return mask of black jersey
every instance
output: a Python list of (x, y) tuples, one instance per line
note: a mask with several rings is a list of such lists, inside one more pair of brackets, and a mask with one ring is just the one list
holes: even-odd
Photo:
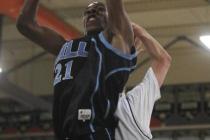
[(79, 135), (93, 133), (102, 128), (112, 128), (114, 123), (113, 115), (117, 105), (118, 97), (128, 79), (130, 71), (134, 68), (136, 61), (135, 51), (133, 51), (131, 55), (127, 55), (120, 53), (117, 49), (112, 47), (104, 37), (102, 33), (92, 36), (86, 36), (82, 38), (69, 41), (64, 44), (56, 60), (54, 73), (55, 77), (54, 82), (54, 101), (53, 116), (55, 133), (58, 138), (63, 139), (67, 136), (70, 137), (75, 135)]

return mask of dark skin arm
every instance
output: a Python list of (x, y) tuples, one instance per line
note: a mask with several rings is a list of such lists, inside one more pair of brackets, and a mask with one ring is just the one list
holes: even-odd
[(65, 42), (65, 40), (62, 36), (50, 29), (45, 27), (40, 26), (35, 19), (38, 7), (39, 1), (40, 0), (25, 0), (25, 2), (22, 10), (17, 20), (17, 21), (16, 25), (18, 30), (26, 37), (32, 41), (39, 45), (44, 49), (54, 55), (56, 55), (58, 54), (60, 49)]
[[(132, 28), (131, 24), (124, 7), (123, 4), (122, 0), (106, 0), (108, 15), (108, 27), (104, 32), (104, 33), (106, 37), (111, 43), (113, 46), (114, 47), (119, 49), (124, 53), (130, 53), (130, 47), (133, 46), (134, 42), (134, 37)], [(111, 37), (111, 41), (110, 39)]]

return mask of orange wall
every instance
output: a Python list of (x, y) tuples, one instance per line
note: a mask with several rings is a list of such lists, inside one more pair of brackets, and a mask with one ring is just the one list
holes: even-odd
[[(43, 26), (46, 26), (54, 30), (60, 34), (65, 38), (68, 40), (69, 39), (76, 38), (80, 36), (81, 36), (81, 34), (77, 29), (70, 25), (66, 23), (61, 19), (57, 16), (51, 11), (43, 6), (40, 6), (38, 12), (37, 19), (39, 24)], [(15, 21), (19, 14), (21, 9), (24, 2), (24, 0), (0, 0), (0, 14), (7, 16), (13, 19)]]

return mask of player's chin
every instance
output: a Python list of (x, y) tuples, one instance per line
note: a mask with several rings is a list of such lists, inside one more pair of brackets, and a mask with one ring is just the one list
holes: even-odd
[(86, 28), (87, 32), (99, 32), (103, 30), (103, 28), (99, 26), (88, 26), (90, 27)]

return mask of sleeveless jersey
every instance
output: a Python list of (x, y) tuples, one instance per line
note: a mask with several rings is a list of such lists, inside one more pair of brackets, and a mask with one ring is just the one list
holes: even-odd
[(87, 36), (77, 39), (68, 41), (63, 45), (55, 62), (54, 75), (54, 97), (53, 118), (55, 134), (60, 140), (68, 137), (93, 133), (101, 129), (106, 129), (114, 132), (114, 128), (116, 123), (113, 115), (116, 108), (119, 95), (122, 91), (124, 86), (128, 79), (129, 74), (133, 69), (135, 67), (136, 61), (135, 49), (133, 49), (130, 55), (124, 54), (117, 49), (112, 47), (112, 46), (105, 38), (102, 33), (91, 36)]

